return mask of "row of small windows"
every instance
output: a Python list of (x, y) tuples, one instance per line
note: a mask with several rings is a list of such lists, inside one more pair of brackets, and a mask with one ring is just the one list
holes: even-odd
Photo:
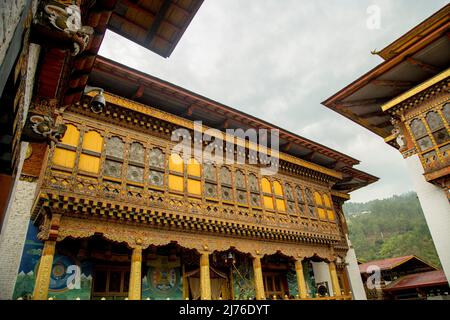
[(444, 157), (448, 156), (450, 147), (447, 143), (450, 141), (450, 137), (448, 127), (449, 122), (450, 124), (450, 103), (446, 103), (440, 111), (436, 110), (430, 111), (426, 114), (424, 118), (416, 118), (409, 122), (410, 129), (420, 151), (424, 153), (425, 158), (435, 158), (438, 153)]
[[(283, 187), (278, 180), (271, 181), (264, 176), (260, 181), (253, 172), (246, 175), (240, 170), (236, 170), (233, 175), (231, 170), (224, 166), (219, 168), (207, 162), (202, 165), (192, 157), (186, 164), (178, 154), (172, 154), (168, 157), (167, 176), (165, 170), (166, 164), (165, 153), (157, 147), (148, 150), (148, 185), (158, 188), (163, 188), (167, 184), (169, 191), (184, 193), (200, 196), (203, 194), (206, 198), (217, 199), (257, 207), (263, 207), (268, 210), (292, 213), (299, 212), (303, 215), (307, 215), (324, 219), (334, 220), (334, 214), (329, 196), (306, 188), (285, 183)], [(88, 131), (81, 137), (77, 127), (68, 124), (66, 133), (61, 142), (55, 149), (53, 159), (53, 164), (61, 167), (75, 168), (77, 149), (82, 137), (78, 167), (80, 171), (96, 174), (100, 172), (100, 162), (103, 146), (103, 138), (97, 131)], [(102, 174), (105, 178), (118, 179), (125, 179), (131, 182), (144, 184), (145, 161), (146, 149), (141, 143), (135, 142), (130, 143), (127, 157), (125, 141), (118, 137), (106, 138), (105, 157)], [(220, 184), (220, 196), (218, 192)]]

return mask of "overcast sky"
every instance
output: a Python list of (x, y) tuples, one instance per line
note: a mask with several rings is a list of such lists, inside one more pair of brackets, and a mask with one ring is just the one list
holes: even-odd
[[(381, 62), (381, 58), (370, 53), (374, 49), (381, 49), (405, 33), (446, 4), (445, 0), (322, 0), (206, 0), (200, 9), (170, 57), (165, 59), (120, 36), (108, 31), (99, 53), (111, 59), (160, 78), (260, 118), (349, 155), (361, 161), (357, 168), (379, 177), (378, 182), (351, 194), (352, 200), (358, 202), (387, 197), (411, 190), (411, 183), (405, 163), (399, 152), (384, 143), (382, 138), (338, 114), (322, 106), (321, 102)], [(366, 23), (369, 15), (366, 8), (375, 4), (381, 11), (380, 29), (369, 29)]]

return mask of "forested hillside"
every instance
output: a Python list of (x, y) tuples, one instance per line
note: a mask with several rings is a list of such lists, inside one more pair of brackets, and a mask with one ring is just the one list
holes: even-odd
[(365, 203), (355, 203), (349, 202), (344, 205), (344, 211), (347, 218), (349, 229), (349, 235), (356, 251), (358, 259), (365, 261), (412, 254), (420, 257), (436, 266), (440, 267), (439, 260), (433, 243), (418, 199), (415, 193), (411, 192), (402, 195), (380, 200), (375, 200)]

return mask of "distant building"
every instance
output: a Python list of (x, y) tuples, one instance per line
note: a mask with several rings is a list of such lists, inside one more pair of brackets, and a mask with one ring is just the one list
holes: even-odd
[[(385, 259), (372, 261), (360, 264), (359, 267), (368, 299), (376, 300), (423, 299), (433, 300), (434, 299), (449, 299), (449, 287), (444, 274), (443, 270), (438, 270), (433, 266), (413, 255)], [(379, 277), (377, 280), (377, 272), (379, 272)]]

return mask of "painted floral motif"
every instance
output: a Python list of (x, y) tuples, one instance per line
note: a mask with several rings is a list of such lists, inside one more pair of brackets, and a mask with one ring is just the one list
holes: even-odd
[(222, 198), (223, 200), (232, 201), (233, 197), (232, 196), (232, 189), (227, 187), (222, 187)]
[(203, 166), (203, 174), (206, 180), (216, 181), (216, 169), (214, 165), (207, 163), (206, 162)]
[(143, 168), (131, 165), (129, 165), (128, 168), (127, 175), (127, 179), (131, 181), (138, 182), (143, 182), (144, 169)]
[(252, 193), (250, 196), (251, 205), (254, 206), (260, 207), (261, 206), (260, 201), (260, 196), (261, 195)]
[(154, 148), (150, 150), (149, 155), (149, 162), (150, 166), (163, 169), (164, 167), (164, 155), (161, 149), (157, 148)]
[(236, 192), (237, 196), (237, 201), (240, 203), (246, 204), (247, 202), (247, 193), (245, 191), (241, 191), (239, 190)]
[(106, 160), (104, 166), (103, 174), (106, 176), (117, 178), (119, 178), (121, 177), (122, 167), (122, 163), (114, 161), (108, 160)]
[(442, 119), (440, 117), (437, 112), (431, 111), (433, 112), (429, 112), (426, 116), (426, 120), (432, 132), (444, 126)]
[(112, 156), (118, 158), (123, 159), (124, 146), (124, 142), (118, 137), (111, 137), (111, 138), (107, 140), (106, 147), (106, 155), (108, 156)]
[(204, 192), (206, 197), (215, 198), (217, 197), (217, 189), (216, 185), (208, 183), (205, 183), (205, 188)]
[(294, 198), (291, 185), (287, 183), (285, 185), (285, 190), (286, 198), (289, 200), (294, 200)]
[(246, 187), (245, 182), (245, 178), (243, 173), (241, 172), (243, 171), (237, 170), (235, 174), (236, 182), (236, 186), (239, 188), (244, 188)]
[(250, 174), (248, 177), (249, 181), (250, 191), (255, 192), (259, 192), (259, 186), (257, 177), (253, 174)]
[(227, 168), (222, 166), (220, 175), (221, 181), (222, 184), (226, 184), (231, 185), (231, 171)]
[(415, 120), (411, 121), (410, 126), (412, 132), (415, 138), (418, 138), (424, 136), (422, 135), (426, 135), (426, 130), (425, 126), (421, 120), (419, 119), (413, 119)]
[(295, 190), (296, 191), (296, 195), (298, 203), (304, 203), (303, 191), (298, 185)]
[(130, 147), (130, 154), (129, 159), (132, 161), (139, 163), (144, 163), (144, 148), (142, 144), (135, 142), (133, 142)]
[(149, 183), (152, 185), (161, 187), (164, 183), (164, 174), (161, 172), (153, 170), (150, 170), (149, 175)]

